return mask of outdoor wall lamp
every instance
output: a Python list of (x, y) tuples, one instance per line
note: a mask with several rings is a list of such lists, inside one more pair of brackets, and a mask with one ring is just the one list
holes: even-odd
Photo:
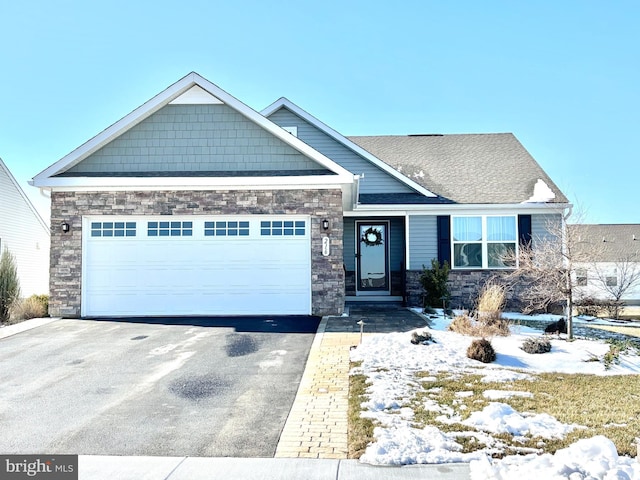
[(68, 223), (64, 222), (61, 225), (61, 229), (63, 233), (68, 233), (70, 229), (70, 225)]
[(329, 223), (328, 219), (324, 219), (323, 221), (322, 219), (322, 226), (323, 230), (328, 230), (329, 228)]

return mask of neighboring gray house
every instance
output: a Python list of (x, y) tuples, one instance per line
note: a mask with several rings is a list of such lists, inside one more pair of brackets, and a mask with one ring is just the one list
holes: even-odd
[(195, 73), (191, 73), (32, 179), (35, 186), (52, 191), (52, 225), (65, 225), (52, 231), (51, 313), (68, 316), (172, 315), (341, 314), (346, 300), (421, 300), (418, 273), (435, 258), (452, 263), (455, 301), (463, 302), (465, 290), (497, 270), (514, 268), (504, 264), (502, 253), (542, 235), (548, 217), (562, 218), (569, 205), (566, 198), (512, 134), (363, 137), (346, 138), (283, 97), (259, 113)]
[(574, 273), (577, 286), (577, 293), (579, 297), (588, 297), (598, 300), (612, 300), (615, 294), (621, 294), (621, 301), (628, 306), (640, 306), (640, 224), (576, 224), (567, 226), (572, 230), (572, 237), (576, 242), (576, 247), (581, 258), (590, 258), (592, 261), (575, 264)]
[(47, 294), (49, 289), (49, 246), (50, 242), (49, 229), (23, 191), (1, 158), (0, 161), (0, 253), (6, 248), (15, 257), (22, 296), (27, 297), (33, 294)]

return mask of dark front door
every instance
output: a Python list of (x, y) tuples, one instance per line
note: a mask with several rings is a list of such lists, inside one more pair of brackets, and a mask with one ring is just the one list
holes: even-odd
[(356, 290), (359, 295), (381, 295), (390, 294), (389, 257), (389, 222), (356, 222), (357, 241), (356, 258)]

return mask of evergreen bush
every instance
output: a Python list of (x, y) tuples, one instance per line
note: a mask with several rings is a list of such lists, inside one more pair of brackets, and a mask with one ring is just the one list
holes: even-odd
[(420, 282), (425, 294), (423, 307), (427, 307), (442, 308), (444, 303), (448, 302), (450, 298), (450, 292), (448, 284), (448, 279), (450, 268), (447, 260), (441, 265), (437, 259), (432, 259), (431, 268), (427, 269), (423, 264), (423, 271), (420, 277)]
[(5, 247), (0, 258), (0, 322), (7, 322), (9, 319), (9, 313), (10, 309), (19, 298), (20, 294), (20, 288), (15, 259), (11, 253)]
[(496, 360), (496, 355), (495, 351), (489, 340), (484, 339), (478, 339), (473, 341), (467, 350), (467, 357), (485, 363), (490, 363)]

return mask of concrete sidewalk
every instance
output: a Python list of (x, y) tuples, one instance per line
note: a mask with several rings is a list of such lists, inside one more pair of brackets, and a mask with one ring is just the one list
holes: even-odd
[(47, 317), (45, 318), (36, 318), (28, 320), (22, 321), (22, 322), (10, 325), (0, 325), (0, 339), (6, 338), (29, 330), (42, 326), (55, 321), (60, 320), (60, 318), (54, 317)]
[(243, 480), (247, 479), (276, 480), (302, 479), (309, 480), (357, 480), (361, 479), (400, 480), (419, 479), (442, 480), (460, 480), (469, 478), (469, 464), (416, 465), (397, 467), (386, 467), (361, 464), (356, 460), (289, 458), (208, 458), (182, 457), (131, 457), (79, 456), (79, 480), (86, 480), (224, 480)]

